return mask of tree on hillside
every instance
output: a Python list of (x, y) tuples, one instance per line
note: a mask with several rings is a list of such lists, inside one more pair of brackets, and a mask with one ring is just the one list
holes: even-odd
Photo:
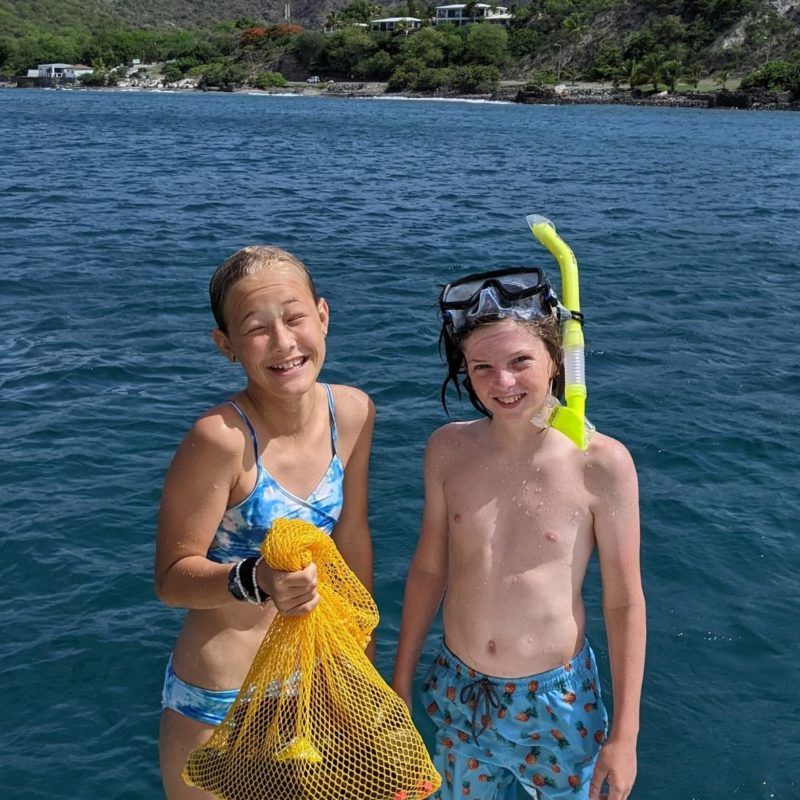
[(694, 89), (698, 88), (703, 72), (702, 68), (700, 64), (694, 63), (687, 71), (685, 76), (687, 80)]
[(627, 83), (631, 90), (641, 85), (645, 79), (642, 73), (640, 66), (635, 59), (625, 59), (617, 69), (617, 80), (621, 83)]
[(406, 0), (406, 10), (408, 16), (420, 19), (424, 27), (429, 24), (429, 19), (435, 16), (435, 6), (428, 3), (423, 0)]
[(672, 93), (676, 93), (677, 83), (683, 72), (683, 63), (675, 59), (663, 62), (662, 67), (662, 76), (668, 87), (668, 90)]
[(373, 19), (379, 17), (382, 11), (381, 6), (376, 5), (366, 0), (352, 0), (348, 6), (341, 10), (341, 17), (343, 21), (354, 23), (368, 23)]
[(402, 61), (406, 62), (411, 59), (417, 59), (426, 66), (433, 67), (443, 66), (445, 62), (445, 55), (443, 46), (444, 37), (435, 27), (428, 27), (417, 32), (414, 36), (410, 36), (403, 41), (400, 51)]
[(501, 68), (508, 62), (508, 35), (506, 29), (498, 25), (486, 24), (472, 25), (467, 28), (465, 47), (465, 61), (469, 63), (486, 65)]
[(467, 0), (466, 4), (465, 2), (464, 12), (470, 19), (474, 21), (477, 16), (477, 8), (478, 0)]
[(659, 88), (659, 83), (663, 77), (664, 60), (662, 54), (657, 52), (651, 52), (641, 61), (641, 71), (645, 81), (646, 82), (652, 83), (654, 92), (658, 92)]
[(342, 16), (338, 13), (333, 11), (327, 14), (324, 23), (324, 29), (328, 31), (335, 30), (343, 26)]
[(325, 35), (321, 31), (307, 30), (299, 34), (293, 41), (293, 49), (299, 61), (305, 69), (310, 71), (318, 69), (318, 63), (325, 50), (327, 42)]
[(587, 28), (586, 24), (580, 15), (576, 11), (567, 17), (563, 23), (563, 27), (570, 39), (579, 40), (580, 38)]
[(723, 91), (727, 91), (727, 83), (730, 78), (730, 70), (726, 69), (722, 69), (718, 74), (716, 78), (716, 83)]
[(325, 52), (326, 63), (333, 72), (348, 77), (354, 73), (354, 69), (357, 64), (370, 58), (376, 50), (377, 46), (373, 39), (364, 30), (354, 27), (346, 27), (332, 34), (329, 38)]

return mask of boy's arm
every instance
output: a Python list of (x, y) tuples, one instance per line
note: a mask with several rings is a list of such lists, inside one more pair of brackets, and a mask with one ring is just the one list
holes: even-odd
[(445, 500), (442, 463), (446, 452), (444, 437), (441, 430), (430, 437), (426, 451), (424, 469), (425, 501), (419, 541), (409, 569), (406, 585), (401, 626), (393, 679), (393, 688), (411, 710), (413, 678), (423, 645), (446, 588), (448, 563), (447, 540), (447, 512)]
[[(375, 407), (371, 400), (359, 391), (354, 410), (358, 429), (354, 447), (347, 461), (344, 478), (344, 501), (341, 514), (332, 534), (332, 538), (346, 563), (371, 594), (373, 589), (373, 562), (371, 538), (368, 521), (368, 480), (369, 462), (375, 418)], [(374, 638), (367, 647), (367, 655), (374, 661)], [(350, 425), (351, 420), (341, 420)]]
[(590, 786), (590, 799), (598, 798), (603, 781), (607, 781), (610, 787), (609, 800), (624, 800), (630, 793), (636, 774), (636, 744), (639, 727), (639, 710), (644, 667), (646, 632), (645, 604), (641, 581), (639, 557), (640, 541), (638, 489), (635, 467), (628, 451), (615, 440), (605, 439), (593, 468), (593, 490), (598, 500), (594, 508), (594, 523), (603, 587), (603, 608), (608, 640), (614, 705), (614, 716), (609, 737), (601, 751)]

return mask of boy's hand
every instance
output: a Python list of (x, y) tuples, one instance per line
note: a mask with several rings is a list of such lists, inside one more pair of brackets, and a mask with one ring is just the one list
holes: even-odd
[(308, 613), (318, 604), (320, 599), (317, 589), (317, 566), (312, 562), (305, 569), (295, 572), (283, 572), (272, 569), (262, 560), (258, 566), (256, 578), (259, 585), (269, 594), (279, 613), (288, 616), (301, 616)]
[[(589, 795), (589, 800), (602, 800), (606, 797), (610, 800), (626, 800), (631, 792), (636, 775), (637, 767), (635, 741), (631, 743), (620, 741), (615, 741), (611, 736), (603, 746), (598, 757), (590, 784)], [(609, 792), (608, 796), (600, 794), (604, 781), (609, 784)]]
[(412, 713), (413, 702), (412, 693), (412, 689), (406, 689), (400, 686), (394, 685), (393, 688), (396, 693), (406, 705), (410, 713)]

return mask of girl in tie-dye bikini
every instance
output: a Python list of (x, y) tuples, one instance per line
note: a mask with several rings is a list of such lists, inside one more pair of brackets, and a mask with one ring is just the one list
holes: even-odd
[[(639, 570), (639, 528), (636, 472), (628, 452), (619, 442), (595, 432), (585, 452), (552, 425), (546, 411), (560, 394), (563, 352), (560, 337), (561, 306), (542, 272), (535, 268), (511, 268), (469, 276), (445, 286), (440, 299), (443, 321), (442, 338), (450, 379), (465, 390), (484, 419), (449, 424), (430, 436), (425, 458), (425, 503), (419, 543), (408, 575), (394, 679), (395, 690), (411, 705), (413, 679), (425, 638), (441, 601), (443, 606), (444, 639), (422, 682), (422, 701), (436, 728), (435, 763), (443, 778), (439, 798), (508, 799), (516, 797), (518, 788), (540, 800), (626, 799), (634, 782), (645, 637), (644, 603)], [(615, 717), (609, 729), (594, 655), (586, 639), (582, 584), (594, 549), (598, 551), (615, 702)]]
[(317, 604), (315, 565), (293, 574), (270, 570), (259, 555), (259, 545), (277, 518), (300, 518), (331, 534), (348, 565), (369, 589), (371, 585), (371, 548), (367, 517), (367, 474), (375, 407), (364, 393), (351, 387), (318, 382), (325, 355), (329, 313), (304, 264), (285, 250), (257, 245), (239, 250), (215, 271), (210, 284), (211, 305), (217, 325), (212, 337), (225, 358), (243, 368), (246, 385), (230, 399), (205, 412), (193, 426), (176, 453), (166, 478), (160, 512), (155, 574), (157, 595), (167, 604), (189, 610), (168, 664), (163, 684), (160, 747), (161, 772), (167, 800), (215, 800), (213, 795), (186, 785), (181, 775), (191, 749), (205, 742), (230, 709), (257, 650), (275, 614), (302, 615)]

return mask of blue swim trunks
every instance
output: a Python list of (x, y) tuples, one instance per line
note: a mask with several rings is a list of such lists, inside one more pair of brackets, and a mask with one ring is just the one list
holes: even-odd
[(599, 680), (594, 654), (586, 641), (579, 653), (565, 665), (537, 675), (513, 679), (497, 678), (477, 672), (458, 659), (444, 644), (422, 683), (422, 697), (428, 714), (437, 726), (434, 763), (444, 780), (436, 800), (463, 798), (490, 800), (515, 797), (517, 782), (532, 797), (542, 800), (579, 800), (587, 798), (594, 765), (607, 733), (607, 714), (601, 698)]

